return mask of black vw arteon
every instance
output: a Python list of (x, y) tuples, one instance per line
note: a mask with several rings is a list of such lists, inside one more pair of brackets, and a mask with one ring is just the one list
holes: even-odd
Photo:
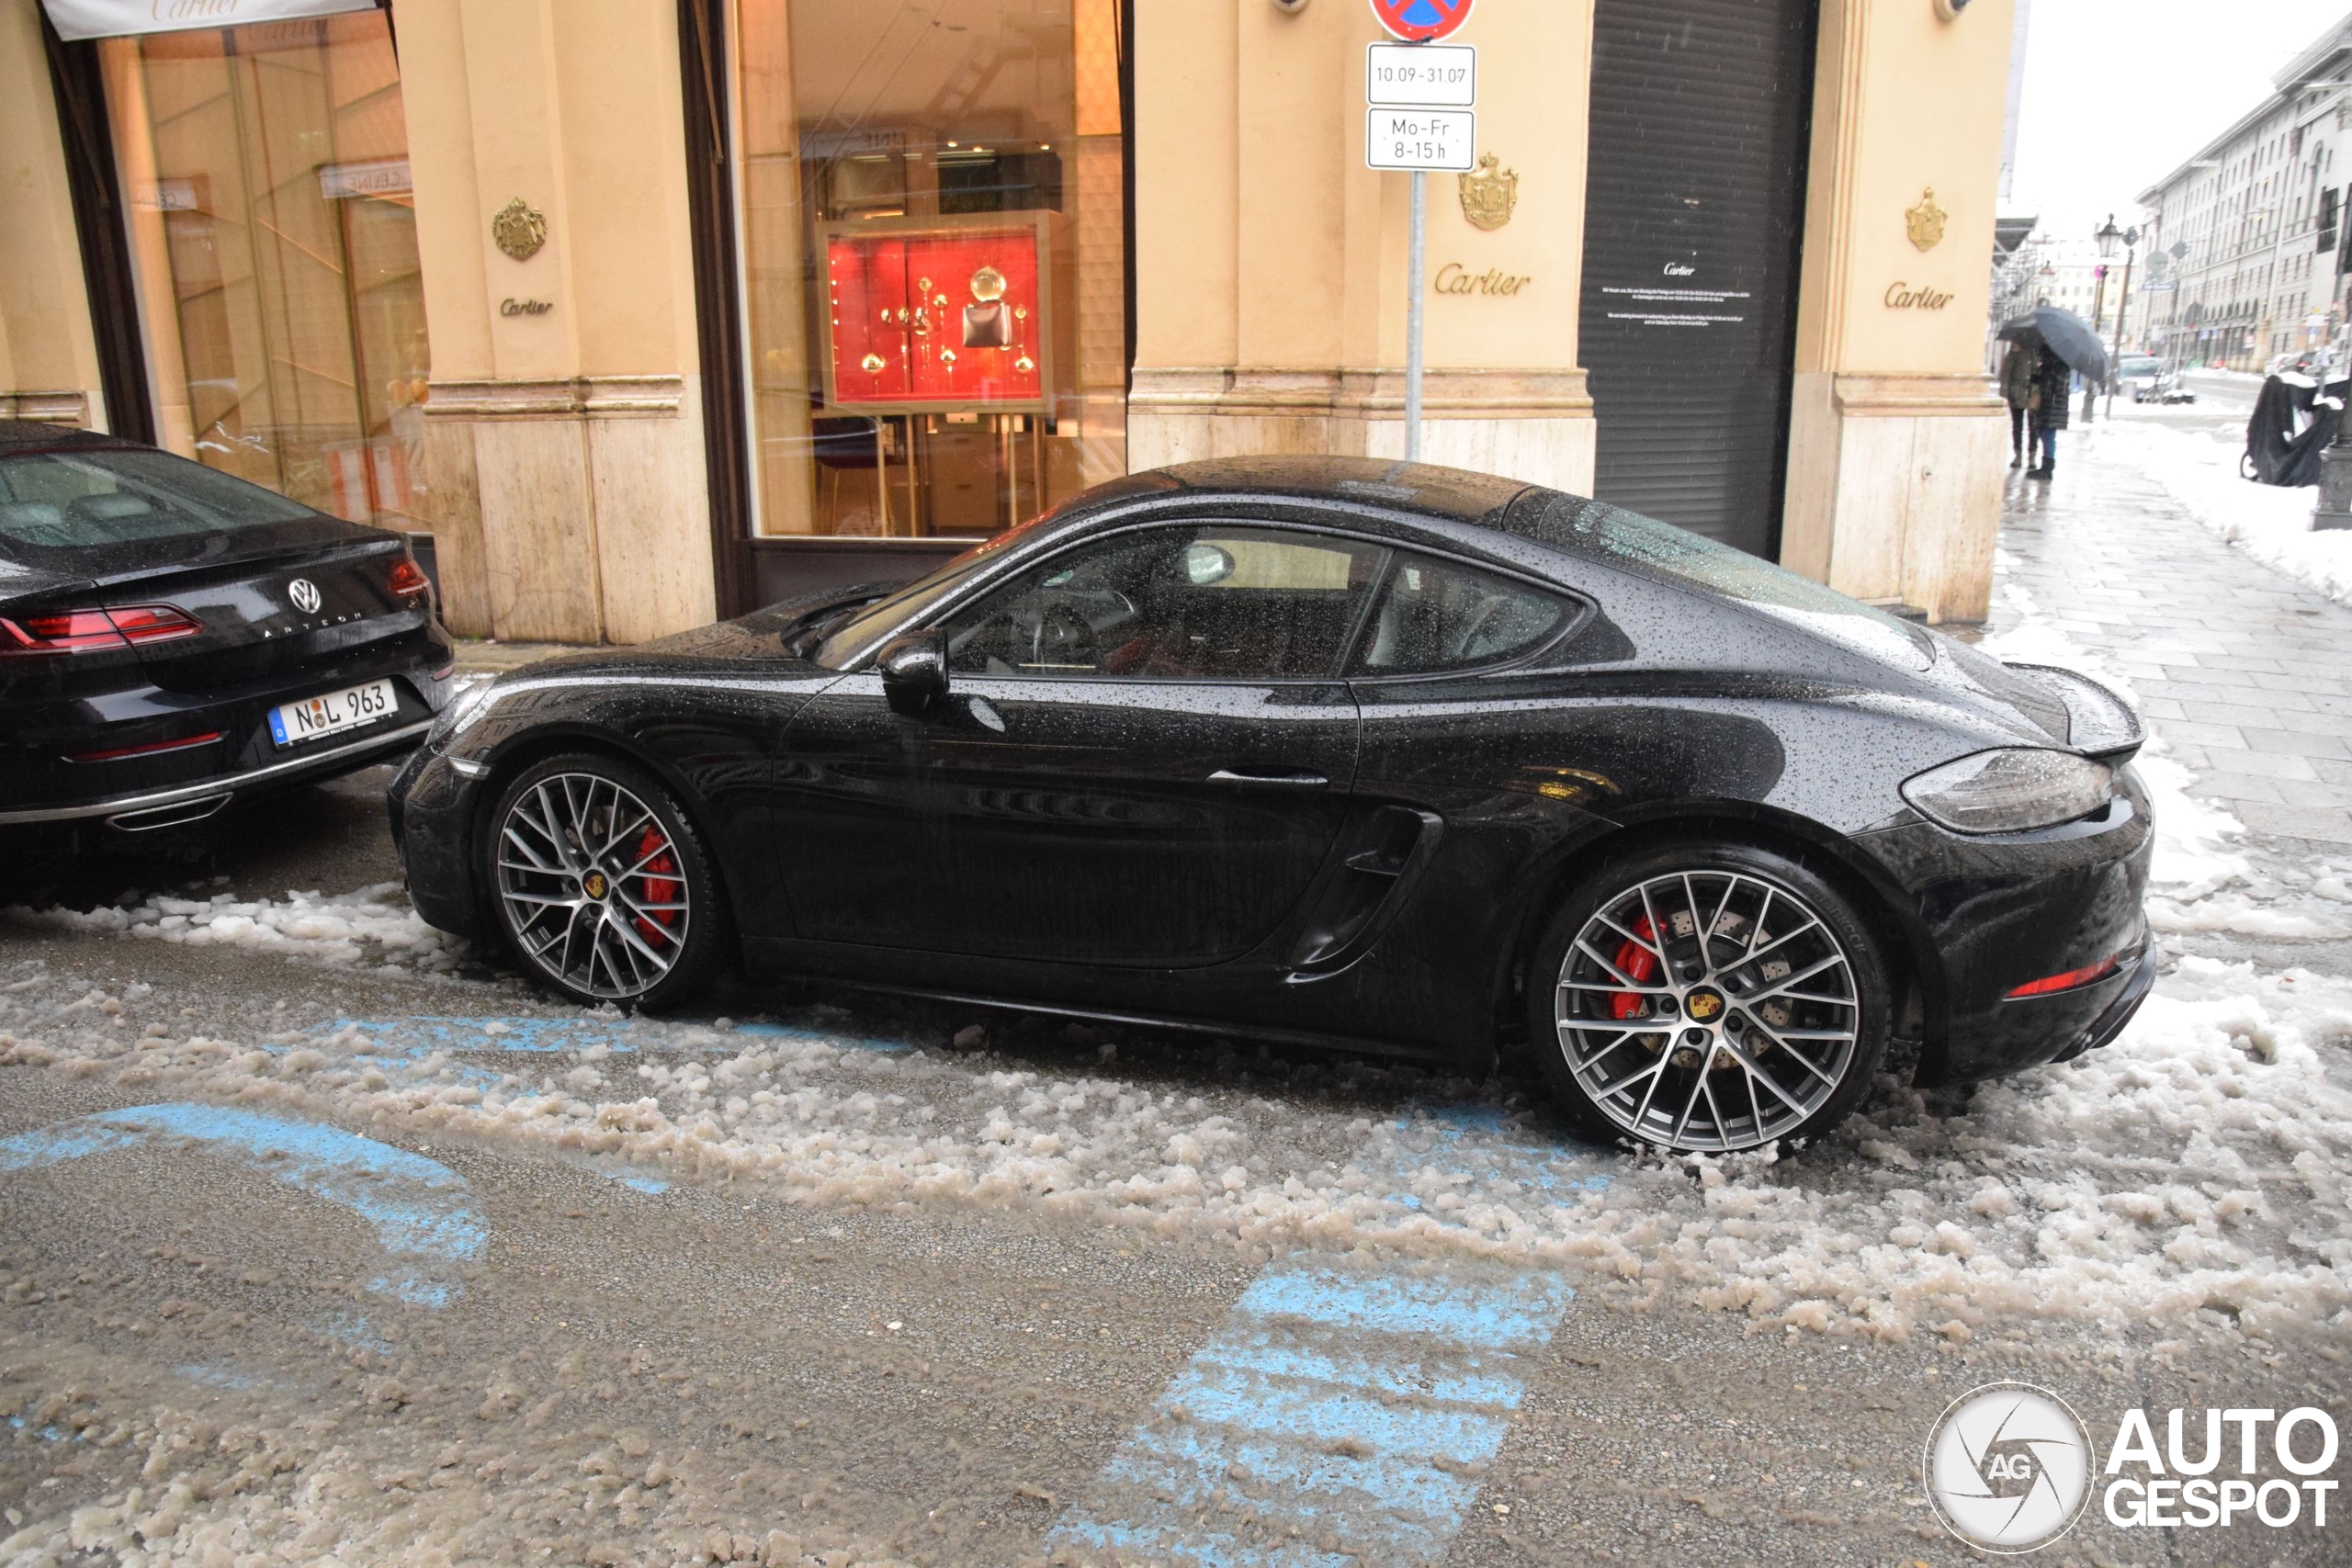
[(240, 796), (334, 776), (396, 755), (421, 741), (451, 690), (455, 656), (434, 612), (430, 584), (399, 534), (332, 517), (228, 475), (136, 443), (28, 422), (0, 422), (0, 845), (51, 847), (107, 829), (136, 831), (199, 820)]
[(645, 647), (538, 664), (458, 700), (393, 784), (391, 807), (414, 902), (435, 924), (503, 940), (547, 986), (584, 1002), (658, 1005), (688, 996), (720, 965), (1051, 1010), (1438, 1056), (1477, 1067), (1521, 1032), (1558, 1096), (1599, 1132), (1681, 1150), (1733, 1150), (1818, 1133), (1851, 1110), (1892, 1040), (1917, 1043), (1921, 1077), (1949, 1083), (2015, 1070), (2104, 1045), (2133, 1015), (2154, 977), (2141, 903), (2152, 842), (2136, 716), (2104, 687), (2063, 671), (2014, 667), (1707, 540), (1598, 502), (1496, 478), (1351, 459), (1255, 459), (1183, 465), (1102, 486), (908, 586), (791, 604)]

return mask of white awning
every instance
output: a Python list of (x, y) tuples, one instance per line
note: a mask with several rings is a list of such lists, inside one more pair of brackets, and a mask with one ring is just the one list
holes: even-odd
[(375, 9), (375, 0), (42, 0), (46, 10), (62, 39), (74, 39), (233, 27), (254, 23)]

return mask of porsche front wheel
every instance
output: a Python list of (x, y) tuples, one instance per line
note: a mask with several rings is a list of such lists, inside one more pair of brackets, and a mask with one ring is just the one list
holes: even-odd
[(1727, 1153), (1821, 1134), (1849, 1113), (1869, 1086), (1889, 1031), (1888, 985), (1870, 933), (1846, 897), (1797, 862), (1750, 845), (1691, 845), (1658, 847), (1604, 867), (1557, 910), (1530, 972), (1531, 1037), (1551, 1087), (1597, 1133), (1679, 1153)]
[(484, 848), (486, 880), (503, 932), (517, 959), (532, 976), (576, 1002), (653, 1008), (691, 996), (712, 977), (726, 946), (727, 917), (708, 856), (685, 812), (650, 773), (616, 759), (593, 753), (549, 758), (524, 771), (500, 794)]

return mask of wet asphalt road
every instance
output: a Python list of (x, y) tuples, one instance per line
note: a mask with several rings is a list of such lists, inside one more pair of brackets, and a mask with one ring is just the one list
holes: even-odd
[[(1578, 1274), (1548, 1337), (1486, 1358), (1519, 1392), (1494, 1406), (1495, 1450), (1436, 1462), (1465, 1507), (1397, 1504), (1392, 1518), (1295, 1519), (1268, 1506), (1241, 1467), (1205, 1493), (1176, 1495), (1145, 1472), (1097, 1482), (1182, 1383), (1197, 1351), (1251, 1325), (1251, 1298), (1293, 1265), (1255, 1244), (1101, 1226), (984, 1202), (786, 1202), (758, 1182), (673, 1179), (648, 1191), (530, 1146), (390, 1121), (347, 1130), (456, 1173), (485, 1235), (436, 1308), (386, 1299), (383, 1227), (287, 1179), (285, 1150), (242, 1164), (167, 1138), (0, 1175), (0, 1406), (19, 1413), (0, 1444), (1, 1564), (141, 1560), (142, 1539), (175, 1546), (187, 1562), (1005, 1563), (1088, 1560), (1069, 1522), (1158, 1517), (1235, 1543), (1229, 1562), (1938, 1563), (1969, 1559), (1924, 1506), (1918, 1457), (1930, 1424), (1957, 1392), (2007, 1377), (2049, 1385), (2074, 1400), (2103, 1441), (2128, 1406), (2352, 1404), (2343, 1345), (2310, 1338), (2183, 1340), (2171, 1327), (2113, 1336), (2061, 1321), (1995, 1318), (1967, 1337), (1884, 1344), (1766, 1327), (1690, 1305), (1666, 1281)], [(0, 917), (0, 961), (40, 995), (118, 997), (109, 1029), (243, 1041), (325, 1019), (512, 1012), (529, 1002), (514, 983), (313, 966), (266, 953), (78, 935)], [(84, 875), (85, 903), (174, 880), (252, 897), (392, 877), (375, 773), (256, 809)], [(2341, 1562), (2334, 1536), (2310, 1529), (2154, 1532), (2107, 1526), (2094, 1512), (2046, 1561)], [(0, 1069), (0, 1139), (169, 1097), (168, 1086), (19, 1056)], [(1405, 1257), (1340, 1259), (1360, 1292), (1393, 1289), (1489, 1303), (1525, 1287), (1508, 1265)], [(1418, 1394), (1378, 1392), (1300, 1439), (1342, 1460), (1430, 1416)], [(1438, 1100), (1510, 1091), (1377, 1072), (1321, 1093), (1379, 1119)], [(1123, 1043), (1138, 1080), (1215, 1087), (1234, 1071), (1198, 1044), (1131, 1034)], [(1094, 1037), (994, 1021), (989, 1050), (1010, 1067), (1102, 1060)], [(841, 997), (850, 1017), (939, 1045), (975, 1018)], [(1282, 1320), (1293, 1354), (1344, 1359), (1363, 1350), (1343, 1322)], [(713, 1003), (739, 1016), (788, 1001), (736, 989)], [(1259, 1056), (1266, 1094), (1281, 1100), (1283, 1060)]]

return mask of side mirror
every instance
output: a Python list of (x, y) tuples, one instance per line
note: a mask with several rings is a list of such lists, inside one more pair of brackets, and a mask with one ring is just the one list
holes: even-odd
[(903, 635), (884, 645), (876, 657), (876, 667), (881, 675), (885, 694), (893, 710), (908, 716), (921, 716), (934, 700), (946, 694), (950, 687), (944, 633), (933, 631)]

